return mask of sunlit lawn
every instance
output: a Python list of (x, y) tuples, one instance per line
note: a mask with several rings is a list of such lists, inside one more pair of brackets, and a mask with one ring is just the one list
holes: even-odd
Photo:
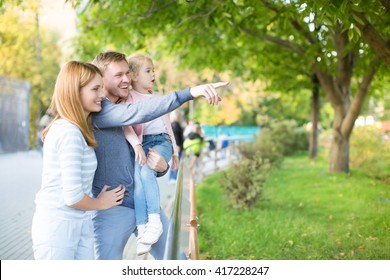
[(248, 210), (233, 209), (223, 192), (220, 183), (221, 174), (214, 174), (197, 187), (197, 205), (200, 227), (198, 232), (201, 259), (293, 259), (301, 260), (320, 259), (328, 260), (337, 259), (390, 259), (390, 186), (365, 176), (363, 172), (353, 171), (350, 175), (342, 174), (331, 174), (327, 172), (327, 164), (326, 160), (309, 161), (305, 155), (285, 158), (281, 168), (273, 172), (264, 189), (264, 194), (254, 207)]

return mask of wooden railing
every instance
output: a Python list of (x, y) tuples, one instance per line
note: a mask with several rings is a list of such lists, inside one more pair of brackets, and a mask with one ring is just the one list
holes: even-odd
[(195, 181), (194, 178), (194, 170), (190, 170), (190, 178), (189, 182), (190, 186), (190, 208), (189, 231), (189, 249), (188, 258), (192, 260), (196, 260), (199, 259), (199, 250), (197, 232), (198, 227), (199, 227), (197, 214), (196, 199)]
[(196, 157), (193, 155), (183, 155), (180, 163), (176, 186), (176, 192), (167, 238), (165, 254), (165, 259), (170, 260), (185, 259), (195, 260), (199, 259), (199, 250), (197, 233), (199, 225), (198, 223), (196, 201), (196, 184), (207, 176), (225, 168), (238, 159), (235, 150), (235, 145), (230, 145), (224, 149), (216, 149), (212, 151), (203, 151), (200, 157)]
[(206, 150), (202, 152), (199, 158), (193, 157), (189, 167), (193, 176), (195, 184), (203, 180), (209, 175), (217, 172), (226, 168), (238, 160), (238, 155), (236, 145), (229, 145), (227, 148), (210, 150)]
[(184, 156), (180, 162), (176, 186), (176, 191), (174, 203), (168, 231), (164, 259), (169, 260), (176, 260), (181, 259), (181, 254), (182, 254), (181, 250), (185, 250), (180, 248), (181, 242), (181, 238), (180, 234), (182, 223), (181, 221), (183, 204), (183, 183), (184, 175), (183, 177), (184, 169)]

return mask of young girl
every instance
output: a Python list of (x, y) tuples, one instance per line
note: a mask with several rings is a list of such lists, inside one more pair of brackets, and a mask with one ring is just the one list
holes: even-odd
[(92, 64), (74, 61), (70, 61), (63, 66), (57, 78), (51, 104), (51, 109), (55, 119), (42, 131), (43, 149), (43, 160), (42, 185), (36, 196), (36, 210), (34, 214), (32, 226), (32, 236), (34, 256), (36, 260), (53, 259), (61, 260), (76, 259), (94, 259), (93, 227), (90, 210), (100, 210), (107, 209), (122, 203), (125, 190), (122, 186), (109, 191), (107, 185), (95, 199), (91, 196), (92, 183), (97, 164), (95, 153), (96, 141), (90, 125), (90, 113), (101, 111), (101, 102), (104, 97), (102, 76), (98, 68)]
[[(151, 245), (157, 242), (163, 231), (160, 216), (160, 197), (158, 184), (155, 171), (145, 164), (149, 147), (157, 150), (164, 158), (168, 163), (172, 157), (172, 170), (177, 170), (178, 166), (178, 151), (168, 114), (148, 122), (130, 127), (124, 127), (125, 136), (134, 149), (136, 165), (135, 170), (135, 189), (134, 196), (136, 223), (138, 232), (137, 241), (137, 254), (141, 255), (150, 251)], [(152, 60), (144, 54), (136, 54), (128, 57), (132, 89), (125, 103), (134, 103), (151, 98), (158, 93), (152, 93), (152, 91), (155, 80), (154, 68)]]

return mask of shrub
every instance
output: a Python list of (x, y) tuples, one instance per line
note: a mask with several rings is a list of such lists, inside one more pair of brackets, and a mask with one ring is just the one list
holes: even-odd
[(285, 156), (291, 155), (299, 151), (308, 150), (309, 144), (309, 133), (301, 128), (297, 127), (297, 123), (293, 120), (283, 120), (285, 121), (278, 122), (271, 125), (269, 133), (270, 133), (270, 138), (275, 142), (280, 143), (282, 150), (282, 154)]
[[(273, 166), (278, 166), (281, 164), (283, 157), (282, 152), (282, 148), (280, 143), (276, 142), (271, 139), (270, 134), (265, 132), (264, 135), (262, 131), (262, 137), (257, 138), (253, 143), (243, 143), (238, 146), (238, 150), (240, 154), (243, 158), (254, 162), (257, 158), (267, 159)], [(264, 129), (265, 131), (268, 129)]]
[(295, 130), (296, 126), (297, 126), (295, 121), (289, 121), (285, 120), (280, 122), (274, 123), (271, 125), (270, 130), (266, 131), (266, 134), (269, 133), (269, 138), (276, 143), (281, 146), (281, 151), (283, 155), (289, 155), (294, 153), (293, 146), (294, 148), (295, 142), (295, 134), (296, 134)]
[(238, 146), (238, 150), (243, 157), (247, 159), (253, 159), (257, 151), (261, 158), (267, 158), (274, 166), (279, 166), (282, 161), (283, 156), (290, 155), (303, 150), (308, 150), (309, 144), (309, 135), (307, 131), (296, 127), (295, 121), (283, 121), (272, 124), (269, 128), (264, 128), (253, 143), (244, 143)]
[(283, 156), (292, 154), (300, 150), (308, 148), (308, 134), (302, 130), (297, 130), (295, 121), (285, 121), (272, 124), (269, 128), (264, 128), (253, 143), (245, 143), (238, 145), (238, 150), (243, 159), (227, 172), (223, 175), (223, 180), (224, 189), (231, 201), (234, 207), (239, 208), (248, 208), (261, 196), (263, 184), (271, 170), (275, 167), (279, 167), (283, 160)]
[(221, 183), (226, 194), (230, 199), (230, 201), (234, 208), (248, 208), (254, 204), (261, 195), (263, 186), (273, 165), (266, 159), (261, 158), (257, 153), (253, 160), (245, 159), (234, 165), (226, 171), (223, 172)]
[(310, 143), (309, 144), (310, 139), (310, 135), (309, 131), (302, 129), (296, 129), (295, 131), (295, 135), (294, 140), (295, 140), (291, 149), (293, 152), (304, 151), (308, 151)]
[(390, 182), (390, 146), (388, 142), (384, 141), (379, 129), (373, 126), (366, 126), (362, 127), (355, 127), (350, 140), (350, 165), (352, 169), (360, 169), (366, 172), (369, 176)]

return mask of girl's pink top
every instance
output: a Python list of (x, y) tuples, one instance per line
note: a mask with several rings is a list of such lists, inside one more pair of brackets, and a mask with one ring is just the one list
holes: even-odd
[[(142, 144), (143, 132), (144, 128), (144, 124), (138, 124), (136, 125), (124, 127), (124, 133), (127, 140), (132, 146), (134, 149), (136, 145)], [(166, 131), (170, 137), (172, 142), (173, 151), (173, 155), (178, 156), (178, 150), (177, 146), (173, 132), (170, 119), (168, 113), (160, 117), (163, 121)], [(142, 94), (132, 89), (129, 94), (128, 98), (122, 103), (129, 103), (134, 104), (139, 102), (154, 97), (152, 96), (161, 95), (158, 93), (150, 93), (150, 97), (144, 94)]]

